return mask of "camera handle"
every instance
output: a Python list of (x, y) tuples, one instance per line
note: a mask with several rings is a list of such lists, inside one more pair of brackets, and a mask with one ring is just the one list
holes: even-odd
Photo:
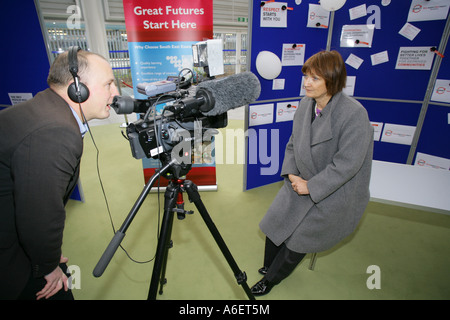
[(171, 166), (178, 162), (174, 159), (166, 165), (160, 170), (152, 176), (145, 186), (129, 213), (119, 230), (117, 231), (94, 269), (93, 274), (96, 277), (100, 277), (103, 273), (116, 251), (124, 237), (126, 231), (140, 208), (142, 204), (152, 187), (157, 178), (159, 178), (162, 174), (166, 173)]
[(168, 251), (172, 245), (171, 236), (174, 217), (174, 213), (178, 214), (183, 210), (183, 217), (185, 213), (193, 213), (184, 211), (182, 196), (184, 190), (187, 192), (190, 202), (193, 202), (198, 210), (233, 272), (238, 284), (242, 286), (247, 295), (250, 300), (256, 300), (246, 282), (247, 278), (246, 274), (240, 270), (232, 255), (207, 211), (198, 192), (198, 188), (193, 182), (188, 180), (171, 179), (165, 193), (164, 213), (160, 235), (158, 242), (156, 254), (151, 281), (148, 296), (148, 300), (156, 300), (159, 283), (160, 285), (159, 295), (163, 293), (163, 286), (166, 282), (165, 275), (167, 263)]

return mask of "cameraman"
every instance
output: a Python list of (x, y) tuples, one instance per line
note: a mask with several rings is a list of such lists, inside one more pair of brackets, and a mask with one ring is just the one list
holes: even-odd
[(75, 81), (69, 70), (69, 53), (65, 52), (59, 55), (51, 66), (47, 80), (49, 88), (39, 93), (29, 101), (8, 108), (0, 113), (0, 299), (74, 299), (68, 287), (68, 278), (65, 273), (67, 258), (63, 257), (61, 250), (65, 217), (65, 206), (78, 180), (80, 162), (83, 150), (83, 137), (87, 130), (86, 121), (93, 119), (103, 119), (109, 117), (110, 105), (114, 96), (118, 94), (112, 69), (107, 61), (99, 55), (82, 50), (75, 53), (80, 81), (88, 88), (88, 96), (86, 101), (81, 103), (75, 102), (68, 96), (68, 86)]

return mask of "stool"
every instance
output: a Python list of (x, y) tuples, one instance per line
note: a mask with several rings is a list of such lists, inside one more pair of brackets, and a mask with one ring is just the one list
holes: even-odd
[(308, 269), (313, 271), (314, 269), (317, 257), (317, 253), (312, 253), (312, 255), (310, 261), (309, 267)]

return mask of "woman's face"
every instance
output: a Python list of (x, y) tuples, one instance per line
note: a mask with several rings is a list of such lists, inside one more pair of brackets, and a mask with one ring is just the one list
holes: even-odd
[(325, 80), (319, 76), (317, 76), (314, 72), (310, 72), (304, 75), (304, 87), (306, 92), (306, 96), (311, 97), (309, 98), (319, 99), (328, 95)]

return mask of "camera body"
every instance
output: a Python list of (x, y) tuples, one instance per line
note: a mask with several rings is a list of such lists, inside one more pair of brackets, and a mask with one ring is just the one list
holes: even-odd
[(181, 143), (193, 143), (200, 138), (204, 137), (205, 132), (214, 129), (222, 128), (227, 126), (227, 113), (217, 116), (195, 118), (193, 121), (182, 121), (170, 118), (162, 119), (158, 119), (155, 121), (147, 121), (140, 119), (133, 123), (129, 124), (126, 130), (132, 152), (133, 157), (137, 159), (148, 158), (159, 159), (159, 155), (164, 152), (171, 152), (175, 146)]

